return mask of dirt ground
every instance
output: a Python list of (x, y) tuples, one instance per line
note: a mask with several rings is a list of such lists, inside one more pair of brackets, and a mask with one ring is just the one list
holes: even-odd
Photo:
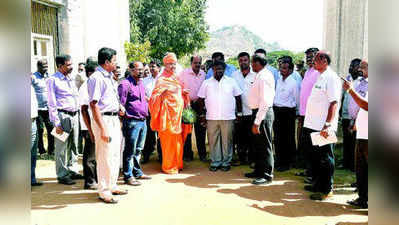
[(276, 173), (275, 181), (271, 184), (263, 186), (250, 185), (251, 179), (244, 178), (243, 174), (249, 170), (247, 166), (234, 167), (228, 172), (209, 172), (207, 163), (196, 160), (186, 164), (181, 174), (173, 175), (161, 174), (159, 162), (153, 160), (143, 166), (145, 173), (152, 176), (153, 180), (144, 180), (142, 185), (138, 187), (127, 186), (120, 180), (121, 187), (128, 190), (130, 194), (119, 197), (119, 203), (115, 205), (107, 205), (98, 200), (96, 191), (83, 190), (83, 180), (78, 180), (77, 184), (70, 186), (58, 184), (56, 180), (54, 161), (46, 160), (39, 160), (36, 172), (39, 179), (45, 183), (42, 187), (32, 187), (31, 216), (32, 225), (100, 225), (104, 224), (119, 225), (140, 225), (144, 224), (169, 225), (253, 225), (297, 225), (368, 224), (368, 210), (361, 210), (349, 206), (345, 202), (357, 196), (351, 192), (344, 194), (335, 194), (331, 200), (323, 202), (309, 200), (309, 192), (304, 191), (302, 178), (293, 176), (293, 171), (284, 174)]

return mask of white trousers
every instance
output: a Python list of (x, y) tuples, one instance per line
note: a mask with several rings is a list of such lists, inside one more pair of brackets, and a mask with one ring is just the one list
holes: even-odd
[(92, 127), (95, 138), (95, 146), (97, 166), (98, 186), (98, 192), (100, 197), (108, 199), (112, 198), (112, 191), (117, 189), (117, 182), (119, 174), (120, 156), (121, 132), (121, 127), (119, 119), (117, 116), (111, 116), (103, 115), (102, 117), (106, 131), (111, 138), (111, 142), (109, 143), (102, 141), (101, 136), (100, 129), (97, 124), (93, 119), (92, 123)]

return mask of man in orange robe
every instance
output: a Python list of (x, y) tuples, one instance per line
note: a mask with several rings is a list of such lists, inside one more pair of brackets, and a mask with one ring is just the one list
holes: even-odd
[(163, 72), (156, 83), (149, 102), (149, 108), (151, 116), (151, 129), (158, 132), (160, 138), (162, 151), (162, 171), (169, 174), (177, 174), (183, 167), (183, 148), (185, 140), (188, 134), (191, 133), (191, 125), (182, 124), (182, 114), (183, 110), (190, 102), (187, 91), (183, 90), (183, 85), (178, 80), (176, 76), (176, 67), (177, 59), (175, 53), (169, 53), (164, 57), (163, 61), (165, 68)]

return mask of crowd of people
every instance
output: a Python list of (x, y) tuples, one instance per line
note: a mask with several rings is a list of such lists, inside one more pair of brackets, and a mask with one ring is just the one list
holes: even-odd
[[(246, 52), (239, 53), (237, 57), (239, 68), (226, 63), (222, 52), (212, 53), (212, 59), (203, 63), (201, 56), (195, 55), (191, 56), (191, 67), (184, 69), (179, 68), (175, 53), (167, 53), (161, 62), (155, 58), (148, 64), (138, 61), (130, 62), (123, 79), (116, 60), (117, 52), (109, 47), (98, 50), (98, 58), (89, 57), (85, 63), (79, 63), (77, 75), (73, 76), (72, 60), (69, 55), (60, 55), (56, 57), (57, 72), (51, 76), (47, 75), (48, 65), (44, 59), (37, 62), (37, 71), (31, 75), (32, 161), (31, 170), (31, 186), (39, 186), (43, 184), (35, 178), (37, 149), (41, 155), (46, 151), (43, 145), (43, 127), (47, 130), (48, 154), (54, 154), (58, 184), (73, 185), (76, 179), (84, 179), (84, 188), (98, 190), (99, 198), (106, 203), (117, 203), (116, 195), (124, 195), (128, 193), (116, 184), (121, 170), (125, 184), (135, 186), (141, 185), (140, 180), (148, 180), (152, 178), (145, 174), (141, 165), (148, 162), (156, 148), (163, 173), (176, 174), (183, 169), (184, 160), (187, 164), (194, 159), (191, 134), (194, 130), (199, 160), (210, 163), (209, 171), (229, 171), (231, 166), (246, 165), (253, 170), (244, 174), (255, 185), (270, 184), (274, 178), (274, 170), (285, 171), (302, 163), (305, 170), (297, 175), (305, 176), (305, 190), (313, 192), (310, 199), (323, 200), (332, 196), (335, 165), (334, 143), (314, 146), (311, 133), (318, 133), (326, 139), (336, 134), (340, 116), (344, 137), (344, 167), (356, 171), (359, 198), (348, 203), (364, 208), (368, 207), (367, 181), (368, 141), (368, 60), (354, 59), (351, 63), (348, 76), (344, 77), (336, 74), (330, 66), (331, 60), (329, 53), (311, 47), (305, 51), (307, 67), (294, 63), (292, 57), (284, 56), (278, 59), (278, 69), (268, 64), (267, 55), (265, 49), (257, 49), (252, 56)], [(77, 165), (79, 149), (83, 149), (83, 175), (79, 174)], [(195, 112), (196, 118), (186, 123), (183, 117), (188, 110)], [(206, 138), (209, 143), (209, 159), (206, 148)], [(57, 136), (67, 134), (66, 141)]]

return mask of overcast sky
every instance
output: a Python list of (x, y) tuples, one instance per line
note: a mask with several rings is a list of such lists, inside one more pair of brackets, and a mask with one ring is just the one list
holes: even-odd
[(266, 42), (278, 42), (283, 48), (295, 51), (302, 51), (310, 47), (317, 47), (322, 48), (323, 26), (323, 0), (208, 0), (208, 6), (206, 17), (211, 32), (224, 26), (239, 25), (245, 26), (249, 30), (258, 35)]

